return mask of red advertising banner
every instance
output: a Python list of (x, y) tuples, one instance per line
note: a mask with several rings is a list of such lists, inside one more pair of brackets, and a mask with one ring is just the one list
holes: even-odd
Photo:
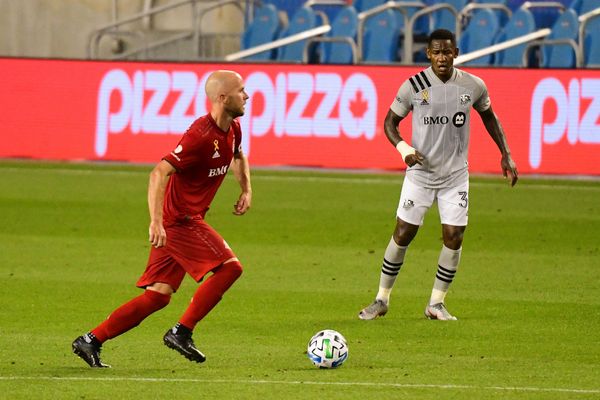
[[(181, 135), (195, 118), (206, 113), (209, 105), (204, 92), (204, 82), (211, 71), (223, 68), (236, 70), (242, 75), (250, 98), (241, 121), (244, 137), (243, 147), (254, 166), (302, 166), (334, 168), (381, 169), (401, 169), (405, 167), (395, 149), (389, 144), (382, 130), (383, 121), (401, 83), (421, 69), (417, 67), (379, 66), (335, 66), (323, 65), (127, 63), (55, 60), (0, 59), (0, 156), (58, 160), (109, 160), (153, 163), (172, 150)], [(486, 81), (493, 106), (503, 125), (515, 160), (521, 173), (600, 175), (600, 70), (538, 70), (465, 68)], [(485, 130), (477, 113), (471, 112), (470, 168), (472, 172), (499, 172), (500, 153)], [(411, 124), (409, 116), (399, 124), (402, 135), (410, 141)]]

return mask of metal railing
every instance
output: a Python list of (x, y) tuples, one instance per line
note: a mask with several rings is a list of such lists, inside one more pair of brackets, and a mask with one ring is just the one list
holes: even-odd
[(302, 5), (306, 7), (319, 6), (331, 6), (329, 5), (336, 6), (345, 6), (349, 4), (344, 0), (308, 0)]
[[(524, 51), (523, 56), (523, 66), (527, 66), (527, 62), (529, 57), (529, 53), (533, 48), (538, 47), (542, 47), (546, 45), (566, 45), (571, 47), (575, 55), (576, 63), (575, 67), (579, 67), (582, 63), (582, 56), (578, 45), (576, 41), (572, 39), (546, 39), (532, 42), (527, 45)], [(542, 51), (542, 62), (544, 55)]]
[(563, 12), (566, 8), (564, 4), (559, 2), (551, 1), (545, 1), (533, 2), (527, 1), (523, 3), (521, 7), (525, 9), (540, 8), (557, 8)]
[(331, 30), (331, 26), (327, 24), (292, 35), (291, 36), (279, 39), (272, 42), (256, 46), (225, 56), (224, 61), (235, 61), (270, 50), (304, 40), (313, 38), (325, 34)]
[[(92, 32), (88, 40), (87, 57), (93, 59), (98, 58), (101, 39), (106, 36), (119, 38), (125, 36), (136, 37), (142, 41), (146, 38), (148, 32), (152, 32), (152, 17), (171, 10), (186, 6), (190, 6), (193, 10), (190, 14), (190, 29), (182, 30), (166, 38), (155, 40), (149, 43), (144, 43), (140, 46), (126, 52), (122, 52), (110, 58), (115, 59), (121, 59), (142, 53), (148, 54), (150, 50), (186, 39), (192, 39), (195, 52), (193, 57), (198, 57), (200, 49), (200, 38), (204, 34), (201, 29), (202, 25), (202, 19), (210, 12), (226, 6), (233, 6), (241, 12), (243, 18), (245, 18), (245, 9), (242, 3), (261, 4), (261, 0), (215, 0), (217, 3), (201, 9), (198, 3), (206, 3), (200, 0), (180, 0), (167, 4), (155, 7), (152, 6), (152, 0), (146, 0), (143, 11), (106, 25)], [(141, 20), (143, 26), (150, 31), (139, 30), (125, 31), (120, 30), (121, 27)], [(116, 17), (116, 9), (112, 12)]]
[(362, 12), (358, 14), (357, 41), (357, 49), (359, 61), (362, 61), (364, 52), (364, 33), (365, 29), (364, 27), (368, 19), (376, 16), (388, 10), (397, 10), (403, 15), (404, 27), (408, 25), (409, 18), (408, 14), (407, 7), (425, 7), (425, 4), (419, 1), (390, 1)]
[(580, 65), (577, 67), (583, 67), (585, 56), (584, 50), (585, 32), (585, 28), (589, 21), (596, 18), (600, 17), (600, 7), (593, 10), (580, 16), (579, 17), (579, 24), (578, 43), (579, 53), (581, 56)]
[(501, 4), (493, 3), (469, 3), (460, 11), (459, 16), (461, 21), (469, 17), (471, 13), (475, 10), (482, 9), (499, 10), (506, 14), (508, 19), (512, 16), (512, 12), (510, 8), (505, 5)]
[(341, 43), (346, 44), (350, 47), (352, 54), (352, 64), (358, 64), (358, 51), (357, 46), (355, 42), (352, 38), (344, 36), (340, 36), (338, 37), (318, 37), (312, 38), (307, 41), (305, 45), (303, 56), (303, 63), (308, 63), (310, 51), (312, 47), (317, 43), (321, 42), (330, 43)]
[[(322, 11), (318, 10), (313, 10), (321, 19), (322, 25), (298, 33), (287, 37), (281, 38), (269, 43), (259, 45), (224, 56), (224, 61), (236, 61), (270, 50), (280, 48), (284, 46), (306, 40), (310, 40), (314, 38), (328, 33), (331, 29), (328, 16)], [(344, 0), (310, 0), (304, 4), (304, 6), (319, 5), (334, 5), (345, 6), (346, 4)]]
[(524, 44), (525, 43), (534, 43), (538, 40), (547, 36), (551, 33), (550, 29), (546, 28), (507, 41), (496, 44), (487, 48), (478, 50), (458, 56), (454, 61), (454, 65), (459, 65), (490, 54), (505, 50), (509, 48)]
[(454, 31), (457, 44), (460, 42), (461, 30), (462, 26), (460, 16), (460, 12), (452, 6), (448, 4), (437, 4), (418, 11), (412, 15), (406, 26), (403, 48), (404, 53), (402, 59), (402, 64), (412, 64), (414, 52), (413, 48), (414, 44), (414, 34), (413, 30), (417, 20), (423, 16), (432, 14), (440, 10), (448, 10), (455, 16), (455, 29)]

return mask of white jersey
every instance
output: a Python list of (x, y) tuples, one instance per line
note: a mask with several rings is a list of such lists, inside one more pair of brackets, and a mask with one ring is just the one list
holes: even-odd
[(390, 108), (394, 113), (403, 118), (412, 110), (412, 146), (425, 156), (423, 164), (407, 168), (406, 176), (413, 182), (424, 187), (435, 188), (452, 186), (460, 179), (465, 179), (468, 175), (468, 164), (467, 160), (470, 128), (470, 108), (472, 107), (481, 112), (487, 110), (491, 104), (485, 84), (480, 78), (454, 67), (452, 76), (446, 83), (442, 82), (429, 67), (408, 79), (401, 86)]

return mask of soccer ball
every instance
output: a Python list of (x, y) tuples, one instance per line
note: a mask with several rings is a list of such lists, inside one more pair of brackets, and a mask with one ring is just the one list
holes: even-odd
[(307, 348), (307, 354), (310, 360), (317, 366), (321, 368), (336, 368), (343, 364), (348, 357), (348, 346), (346, 340), (343, 335), (336, 331), (327, 329), (318, 332), (309, 340)]

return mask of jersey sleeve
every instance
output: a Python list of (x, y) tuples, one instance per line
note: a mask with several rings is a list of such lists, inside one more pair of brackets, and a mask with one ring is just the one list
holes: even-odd
[(178, 171), (183, 171), (196, 163), (199, 159), (198, 155), (203, 154), (202, 149), (202, 142), (199, 137), (199, 135), (194, 135), (194, 131), (191, 127), (181, 138), (176, 148), (168, 154), (163, 157), (163, 159), (170, 163)]
[(412, 109), (412, 96), (411, 85), (407, 79), (400, 87), (397, 93), (395, 98), (390, 107), (391, 110), (396, 114), (401, 117), (405, 117)]
[(234, 155), (236, 155), (242, 152), (242, 134), (241, 127), (238, 121), (234, 119), (233, 123), (234, 139)]
[(477, 100), (473, 103), (473, 107), (479, 112), (485, 111), (491, 107), (491, 101), (488, 92), (487, 88), (483, 80), (478, 77), (473, 76), (479, 93)]

